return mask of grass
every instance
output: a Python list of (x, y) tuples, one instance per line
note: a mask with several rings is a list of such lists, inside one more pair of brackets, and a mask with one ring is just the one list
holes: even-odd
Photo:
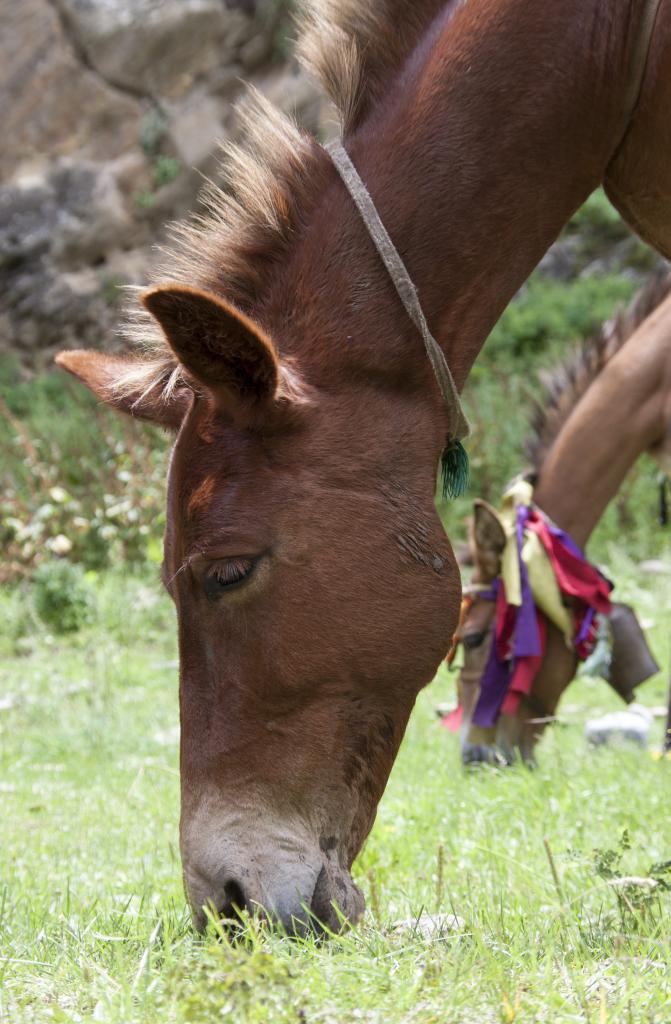
[[(3, 590), (0, 598), (4, 684), (0, 707), (0, 792), (3, 811), (0, 851), (0, 1020), (13, 1024), (26, 1021), (181, 1022), (432, 1022), (667, 1022), (671, 1016), (671, 894), (660, 888), (648, 901), (635, 891), (626, 905), (605, 878), (608, 863), (623, 874), (642, 875), (671, 857), (671, 821), (667, 811), (671, 764), (634, 748), (588, 751), (581, 736), (586, 714), (619, 705), (603, 683), (586, 679), (574, 684), (564, 705), (565, 726), (555, 728), (541, 743), (539, 770), (461, 772), (455, 738), (439, 729), (432, 708), (454, 692), (445, 671), (420, 697), (372, 834), (354, 869), (369, 905), (364, 926), (327, 944), (287, 940), (251, 926), (236, 947), (212, 933), (202, 940), (192, 934), (183, 898), (177, 845), (178, 787), (176, 669), (173, 612), (150, 568), (142, 578), (114, 570), (98, 577), (95, 620), (67, 640), (50, 636), (35, 618), (29, 584)], [(663, 672), (642, 689), (645, 704), (663, 704), (669, 671), (668, 576), (642, 576), (616, 547), (601, 551), (622, 597), (631, 601), (645, 620)], [(399, 919), (416, 919), (421, 911), (457, 913), (464, 925), (433, 938), (392, 928)], [(557, 877), (547, 859), (546, 838)]]

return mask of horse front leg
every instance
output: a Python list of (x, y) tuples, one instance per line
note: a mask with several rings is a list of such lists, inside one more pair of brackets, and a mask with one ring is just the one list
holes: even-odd
[(462, 765), (467, 766), (480, 763), (492, 764), (501, 766), (509, 761), (497, 747), (497, 727), (488, 728), (474, 724), (472, 720), (480, 692), (480, 676), (475, 677), (465, 676), (463, 671), (458, 684), (459, 701), (462, 707), (461, 740), (461, 749)]

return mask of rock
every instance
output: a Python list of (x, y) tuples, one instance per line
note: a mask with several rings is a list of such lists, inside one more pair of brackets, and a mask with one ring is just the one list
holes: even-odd
[(241, 46), (238, 54), (241, 65), (245, 72), (251, 72), (263, 65), (270, 55), (272, 47), (272, 40), (261, 35), (253, 37)]
[(321, 111), (315, 84), (292, 63), (274, 64), (281, 19), (286, 18), (287, 0), (0, 0), (2, 31), (0, 35), (0, 105), (3, 133), (0, 197), (0, 352), (16, 352), (25, 364), (43, 367), (59, 347), (111, 345), (120, 313), (119, 285), (144, 283), (154, 257), (154, 244), (164, 242), (166, 224), (193, 210), (204, 177), (216, 178), (220, 140), (238, 131), (232, 109), (250, 69), (259, 69), (255, 84), (270, 91), (282, 110), (296, 111), (311, 129), (318, 125)]
[(443, 913), (431, 914), (423, 909), (418, 917), (414, 918), (396, 921), (391, 927), (392, 932), (411, 937), (419, 937), (426, 940), (443, 939), (464, 928), (464, 920), (456, 915)]
[(585, 726), (585, 737), (592, 746), (598, 746), (625, 741), (630, 741), (642, 746), (646, 746), (650, 733), (653, 719), (653, 715), (649, 709), (641, 705), (631, 703), (626, 711), (613, 712), (587, 722)]
[(321, 132), (325, 126), (325, 111), (330, 111), (330, 107), (316, 89), (312, 77), (295, 63), (291, 63), (288, 67), (281, 67), (270, 71), (257, 79), (257, 87), (269, 100), (283, 111), (292, 115), (310, 131)]
[[(85, 161), (63, 160), (34, 169), (30, 175), (18, 177), (0, 189), (0, 265), (3, 275), (3, 287), (0, 293), (0, 312), (2, 331), (0, 350), (41, 348), (44, 357), (57, 348), (90, 342), (99, 345), (112, 330), (117, 316), (115, 280), (106, 269), (111, 252), (149, 241), (149, 231), (133, 217), (131, 200), (119, 187), (117, 174), (128, 170), (128, 160), (124, 159), (103, 168)], [(129, 276), (125, 272), (119, 280), (128, 284)]]
[(187, 168), (205, 166), (213, 156), (214, 143), (226, 133), (224, 127), (228, 104), (202, 90), (196, 90), (181, 102), (173, 104), (170, 108), (169, 133), (178, 157)]
[(197, 79), (205, 76), (219, 65), (229, 62), (237, 49), (253, 35), (253, 20), (241, 10), (230, 9), (220, 0), (57, 0), (71, 34), (93, 68), (111, 84), (144, 96), (177, 96), (185, 94)]
[(607, 879), (607, 884), (617, 890), (633, 890), (637, 889), (652, 892), (660, 885), (659, 881), (654, 878), (646, 876), (624, 876), (622, 877)]
[(639, 563), (638, 567), (640, 571), (646, 574), (659, 575), (671, 575), (671, 562), (660, 560), (662, 559), (648, 559)]
[(0, 265), (14, 271), (26, 265), (29, 260), (48, 254), (50, 259), (65, 270), (100, 262), (109, 250), (120, 245), (128, 246), (143, 234), (133, 215), (131, 196), (122, 194), (121, 186), (133, 157), (102, 166), (82, 160), (65, 159), (43, 166), (40, 173), (16, 177), (0, 190)]
[(2, 31), (0, 35), (0, 102), (3, 144), (0, 153), (0, 173), (5, 176), (36, 157), (68, 155), (77, 152), (93, 159), (113, 159), (136, 144), (140, 109), (137, 101), (114, 90), (79, 62), (62, 30), (57, 16), (48, 0), (5, 0), (2, 4)]

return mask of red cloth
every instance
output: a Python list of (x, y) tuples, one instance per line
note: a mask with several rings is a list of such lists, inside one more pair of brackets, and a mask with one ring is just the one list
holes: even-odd
[(536, 609), (538, 627), (542, 653), (535, 656), (520, 657), (516, 660), (513, 675), (507, 692), (501, 707), (501, 713), (511, 715), (517, 711), (521, 697), (529, 694), (536, 676), (540, 668), (545, 652), (547, 636), (547, 619), (541, 612)]
[(463, 709), (461, 704), (441, 718), (441, 725), (454, 732), (458, 732), (461, 727), (463, 714)]
[(611, 585), (600, 572), (583, 557), (579, 557), (564, 544), (561, 539), (549, 530), (546, 520), (534, 510), (536, 514), (529, 517), (527, 528), (537, 533), (549, 556), (561, 591), (568, 595), (578, 598), (588, 607), (607, 615), (611, 614), (611, 604), (610, 597)]

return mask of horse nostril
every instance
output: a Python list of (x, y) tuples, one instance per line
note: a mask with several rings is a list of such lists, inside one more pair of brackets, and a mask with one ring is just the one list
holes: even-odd
[(223, 891), (223, 900), (219, 910), (221, 918), (231, 920), (239, 920), (241, 914), (247, 907), (247, 902), (244, 891), (239, 883), (235, 880), (231, 879), (225, 883)]

